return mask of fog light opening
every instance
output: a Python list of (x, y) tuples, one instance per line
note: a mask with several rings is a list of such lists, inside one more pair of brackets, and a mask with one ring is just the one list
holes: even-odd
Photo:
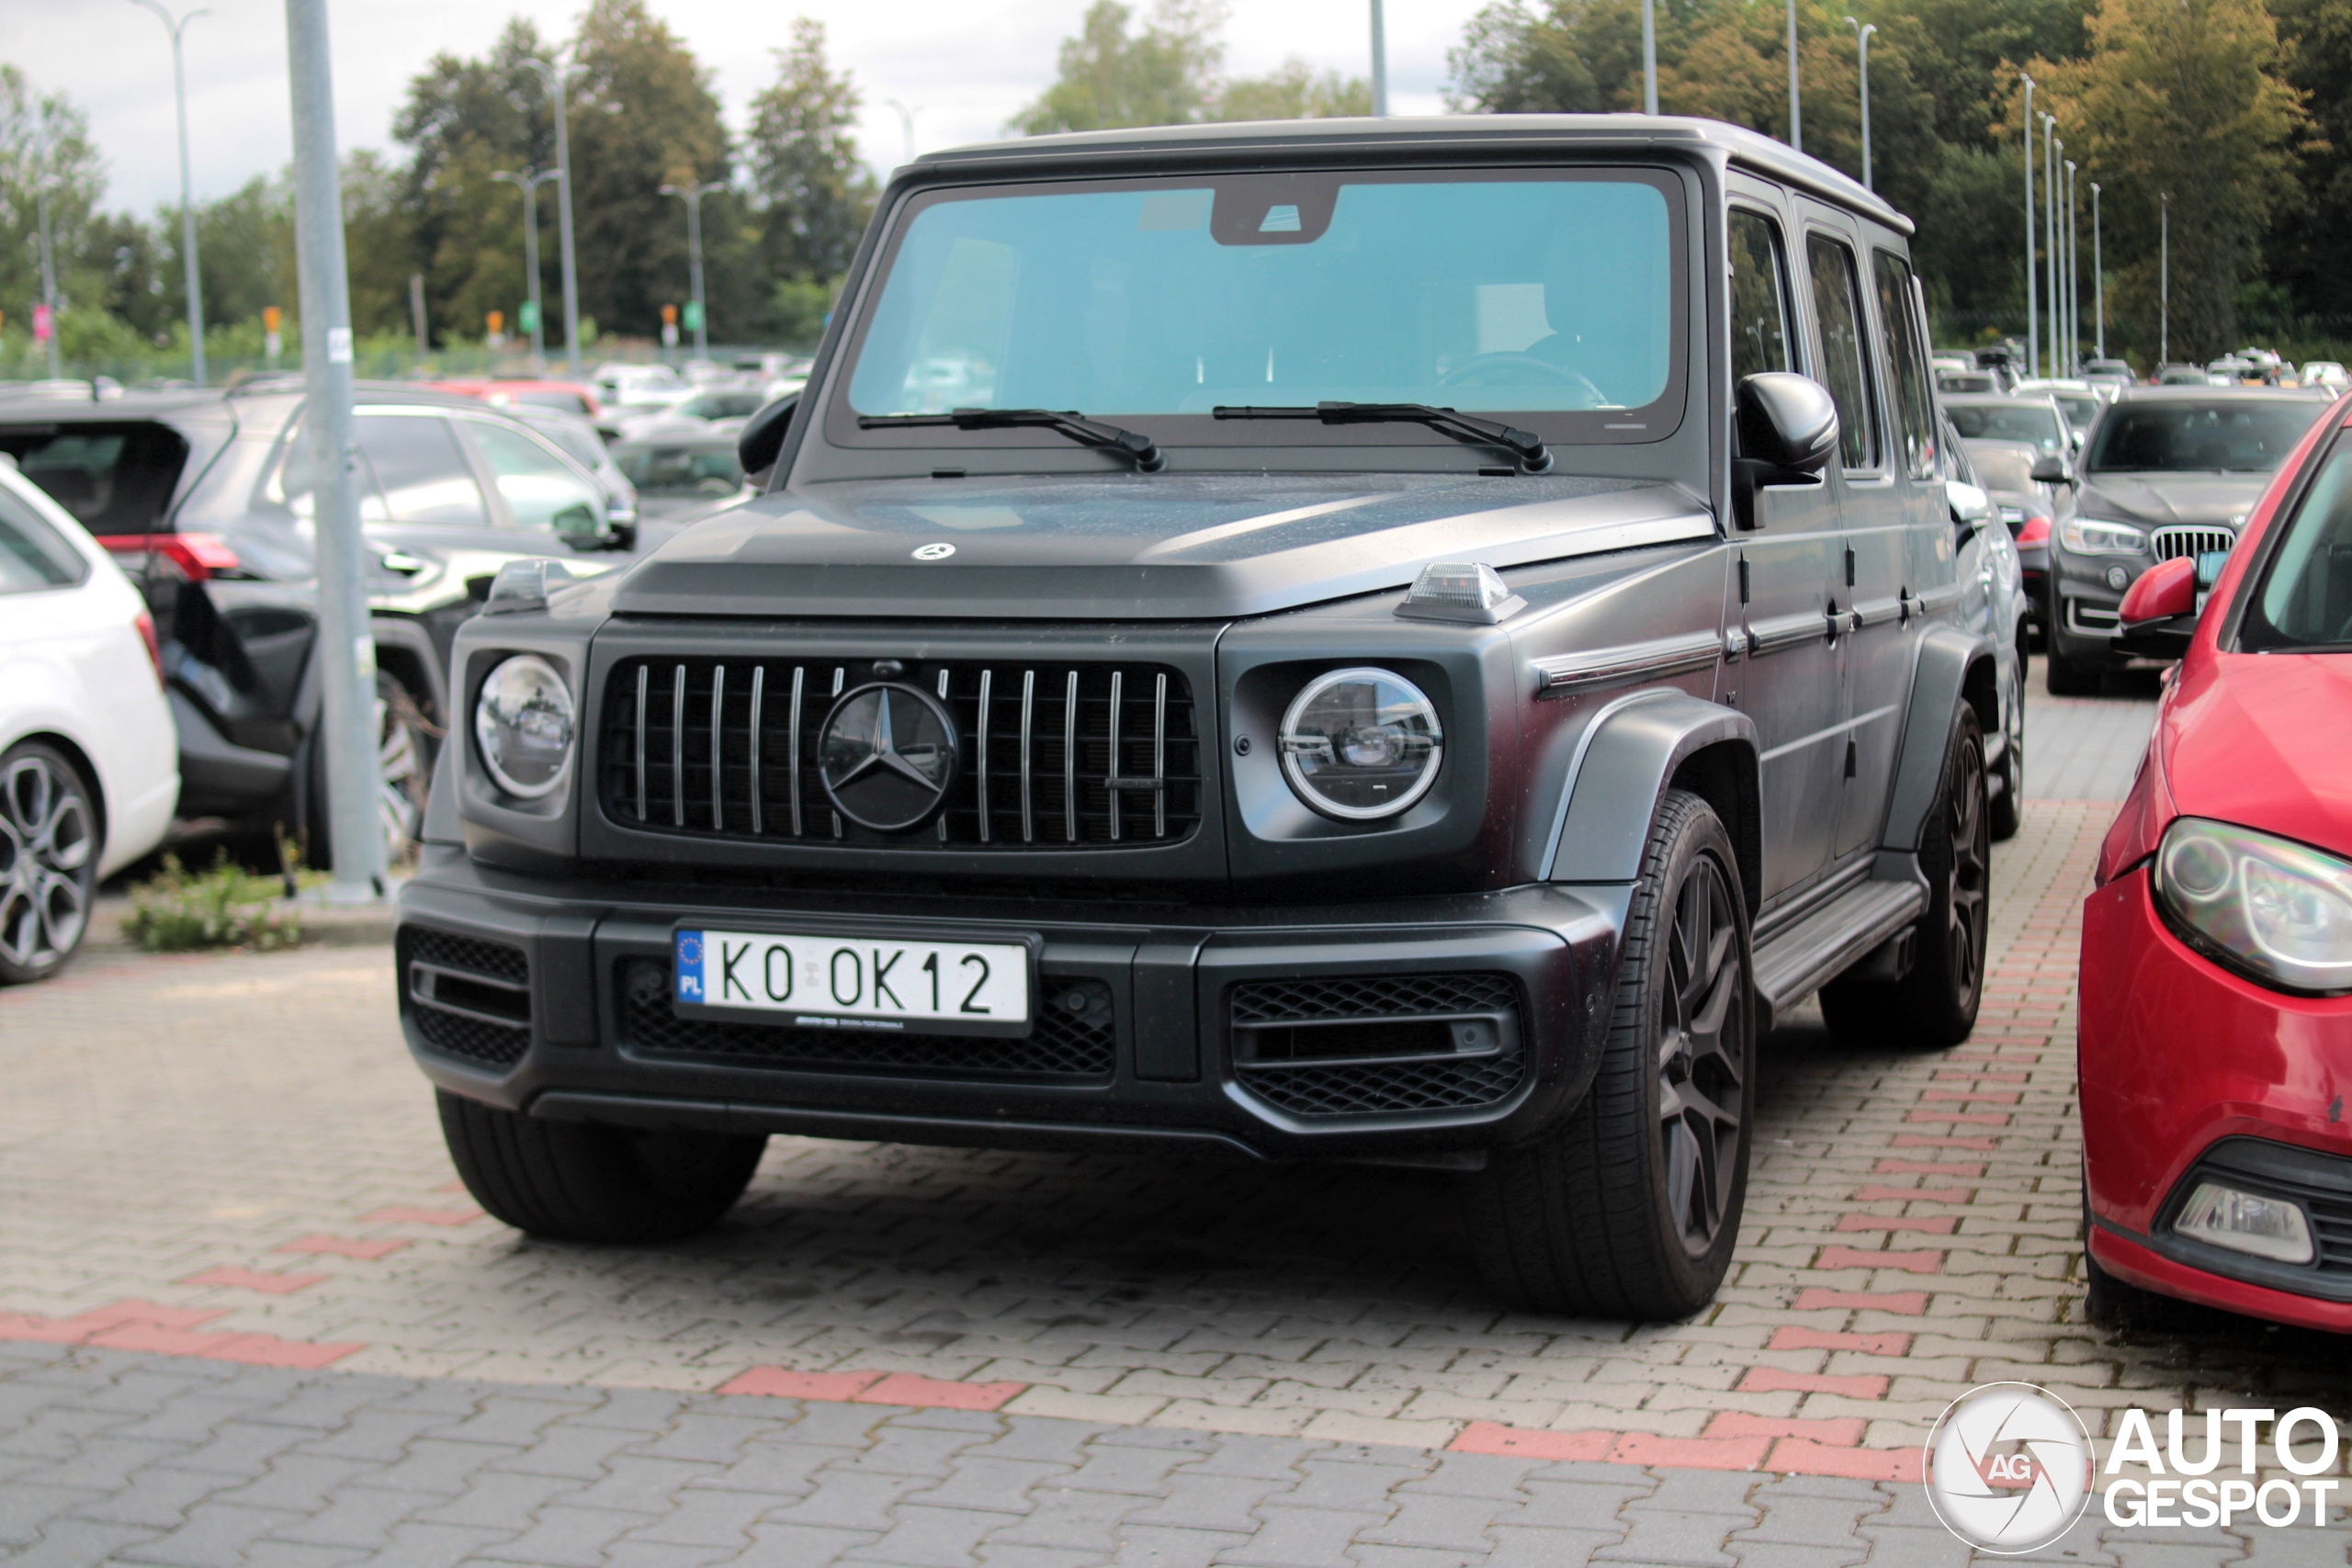
[(2172, 1225), (2177, 1235), (2218, 1247), (2289, 1264), (2308, 1264), (2316, 1256), (2308, 1219), (2300, 1204), (2208, 1181), (2199, 1181)]

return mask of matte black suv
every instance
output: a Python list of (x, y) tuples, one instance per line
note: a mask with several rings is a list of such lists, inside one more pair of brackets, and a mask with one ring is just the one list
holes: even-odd
[(595, 582), (511, 570), (458, 637), (452, 679), (467, 743), (447, 748), (398, 935), (401, 1018), (464, 1180), (500, 1218), (548, 1237), (650, 1241), (709, 1224), (741, 1193), (769, 1133), (1001, 1147), (1214, 1148), (1258, 1157), (1407, 1163), (1468, 1176), (1466, 1211), (1495, 1287), (1542, 1310), (1664, 1318), (1697, 1310), (1722, 1280), (1742, 1214), (1760, 1033), (1816, 989), (1836, 1029), (1892, 1046), (1948, 1046), (1972, 1029), (1984, 969), (1990, 833), (2015, 819), (2017, 562), (1980, 490), (1951, 483), (1902, 217), (1835, 172), (1749, 132), (1690, 119), (1516, 117), (1206, 128), (1052, 137), (925, 156), (893, 179), (790, 423), (753, 420), (743, 457), (766, 492)]

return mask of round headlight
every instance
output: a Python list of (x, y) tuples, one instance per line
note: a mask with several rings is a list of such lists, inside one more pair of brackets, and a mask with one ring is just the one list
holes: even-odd
[(1371, 668), (1353, 668), (1327, 672), (1309, 682), (1291, 704), (1281, 725), (1280, 746), (1283, 773), (1297, 795), (1316, 811), (1347, 820), (1376, 819), (1401, 813), (1424, 795), (1435, 782), (1442, 756), (1442, 736), (1436, 710), (1419, 688), (1392, 671)]
[(481, 689), (474, 712), (474, 730), (482, 761), (495, 782), (509, 794), (527, 799), (542, 798), (560, 786), (569, 772), (575, 728), (575, 708), (563, 677), (547, 660), (532, 654), (507, 659), (493, 669)]

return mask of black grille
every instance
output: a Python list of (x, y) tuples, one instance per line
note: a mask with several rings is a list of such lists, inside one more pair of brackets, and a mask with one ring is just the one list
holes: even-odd
[(2227, 528), (2173, 525), (2156, 528), (2151, 536), (2152, 551), (2160, 561), (2216, 552), (2226, 553), (2234, 547), (2234, 532)]
[(636, 1054), (722, 1059), (736, 1065), (815, 1072), (878, 1073), (937, 1078), (977, 1079), (1012, 1077), (1108, 1080), (1114, 1054), (1114, 1006), (1110, 988), (1099, 980), (1043, 977), (1034, 1033), (1026, 1039), (807, 1029), (679, 1018), (670, 1006), (672, 967), (662, 960), (633, 960), (619, 969), (619, 1009), (626, 1043)]
[(530, 1043), (527, 959), (519, 948), (413, 926), (401, 927), (397, 948), (402, 1004), (425, 1043), (438, 1051), (492, 1066), (507, 1066), (520, 1060)]
[[(1231, 992), (1230, 1017), (1236, 1032), (1236, 1077), (1245, 1091), (1282, 1110), (1303, 1117), (1465, 1110), (1501, 1102), (1514, 1093), (1524, 1077), (1524, 1049), (1520, 1038), (1517, 985), (1506, 975), (1434, 974), (1245, 982)], [(1425, 1049), (1432, 1032), (1396, 1027), (1442, 1019), (1485, 1022), (1498, 1046), (1481, 1054), (1435, 1055)], [(1361, 1040), (1375, 1054), (1411, 1050), (1416, 1059), (1327, 1061), (1317, 1057), (1339, 1053), (1300, 1045), (1318, 1033), (1338, 1043), (1340, 1054)], [(1260, 1043), (1278, 1043), (1281, 1058), (1252, 1058)], [(1338, 1031), (1290, 1029), (1294, 1025), (1344, 1026)]]
[(909, 661), (894, 679), (940, 696), (956, 718), (962, 758), (944, 808), (931, 823), (904, 834), (874, 833), (839, 817), (827, 797), (816, 766), (824, 722), (838, 695), (875, 679), (873, 661), (692, 658), (626, 659), (615, 668), (605, 689), (599, 736), (598, 786), (605, 817), (620, 826), (705, 839), (846, 843), (863, 847), (984, 850), (1094, 849), (1171, 844), (1189, 837), (1200, 821), (1201, 759), (1190, 687), (1181, 672), (1164, 666)]

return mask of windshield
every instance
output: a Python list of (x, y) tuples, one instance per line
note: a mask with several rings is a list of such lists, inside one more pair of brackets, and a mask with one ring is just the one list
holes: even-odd
[(2055, 411), (2045, 402), (1950, 405), (1947, 412), (1959, 434), (1965, 439), (2030, 443), (2043, 452), (2060, 452), (2067, 439)]
[(2352, 645), (2352, 446), (2340, 441), (2288, 524), (2240, 637), (2248, 652), (2276, 648)]
[(1679, 423), (1679, 218), (1669, 176), (1625, 171), (1495, 175), (1450, 170), (1442, 176), (1259, 175), (1188, 185), (1106, 182), (1012, 194), (946, 192), (923, 199), (901, 228), (888, 276), (858, 340), (848, 400), (854, 415), (909, 414), (967, 407), (1078, 410), (1099, 418), (1204, 415), (1220, 404), (1296, 405), (1329, 400), (1430, 403), (1468, 411), (1586, 412), (1577, 440), (1656, 439)]
[(2227, 472), (2263, 473), (2272, 471), (2328, 405), (2315, 399), (2242, 399), (2118, 405), (2100, 425), (2086, 468), (2092, 472)]

